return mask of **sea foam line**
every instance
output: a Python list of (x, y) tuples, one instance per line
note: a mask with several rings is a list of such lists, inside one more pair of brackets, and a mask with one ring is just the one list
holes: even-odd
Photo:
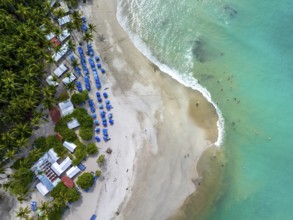
[(219, 108), (212, 100), (211, 95), (207, 89), (199, 84), (197, 80), (193, 77), (191, 73), (184, 76), (174, 69), (158, 61), (156, 57), (152, 55), (152, 53), (145, 43), (140, 39), (138, 35), (133, 32), (130, 28), (128, 24), (127, 19), (123, 14), (123, 8), (121, 5), (120, 1), (118, 1), (117, 11), (116, 16), (118, 21), (121, 26), (126, 32), (133, 43), (138, 50), (143, 54), (153, 63), (158, 66), (161, 71), (166, 73), (174, 79), (185, 86), (191, 88), (200, 92), (215, 108), (218, 115), (217, 127), (218, 129), (218, 136), (217, 140), (214, 144), (218, 147), (222, 145), (224, 138), (224, 119), (222, 113)]

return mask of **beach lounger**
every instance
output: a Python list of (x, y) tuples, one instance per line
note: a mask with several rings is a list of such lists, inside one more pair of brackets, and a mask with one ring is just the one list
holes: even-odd
[(106, 104), (106, 109), (109, 111), (113, 108), (112, 105), (108, 104), (107, 106)]
[(95, 113), (95, 111), (96, 111), (94, 107), (90, 107), (90, 111), (93, 113)]
[(97, 99), (99, 103), (102, 103), (102, 99), (103, 98), (99, 97)]
[(89, 99), (88, 102), (89, 106), (92, 106), (90, 107), (94, 106), (94, 103), (92, 99)]
[(100, 93), (98, 92), (96, 92), (97, 99), (99, 97), (101, 97)]
[(103, 104), (99, 104), (99, 109), (103, 109), (104, 108)]
[(95, 214), (91, 216), (90, 220), (95, 220), (97, 216)]
[(108, 122), (104, 121), (102, 123), (104, 127), (107, 127), (107, 123)]
[(78, 81), (76, 82), (76, 86), (79, 92), (82, 92), (83, 91), (81, 83)]
[(106, 142), (112, 139), (108, 137), (103, 137), (103, 140)]
[(97, 65), (98, 70), (99, 69), (103, 68), (102, 67), (102, 66), (99, 62)]
[(81, 27), (82, 31), (86, 32), (88, 29), (87, 25), (84, 23), (83, 23)]
[(96, 133), (100, 133), (100, 128), (96, 128), (95, 131)]
[(96, 117), (96, 114), (92, 114), (92, 118), (95, 119), (96, 119), (97, 115)]
[(99, 121), (98, 120), (94, 120), (94, 124), (97, 126), (99, 126)]
[(104, 91), (103, 95), (105, 99), (108, 98), (108, 94), (105, 92)]
[(83, 17), (81, 18), (83, 23), (86, 23), (87, 21), (85, 17)]
[(97, 56), (95, 56), (95, 61), (98, 62), (100, 61), (100, 58)]
[(97, 136), (95, 136), (95, 140), (98, 142), (100, 142), (101, 141), (99, 137)]
[(100, 69), (102, 74), (105, 74), (106, 73), (105, 69), (102, 68)]
[(82, 171), (84, 171), (86, 168), (86, 166), (85, 166), (81, 163), (76, 166)]

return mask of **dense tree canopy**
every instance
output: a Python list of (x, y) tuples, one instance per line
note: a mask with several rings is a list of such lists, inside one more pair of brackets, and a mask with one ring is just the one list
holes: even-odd
[(44, 64), (45, 56), (50, 56), (48, 49), (50, 46), (44, 35), (50, 30), (43, 24), (51, 24), (47, 15), (51, 11), (47, 1), (25, 0), (4, 0), (0, 2), (0, 104), (0, 122), (1, 126), (0, 135), (1, 142), (0, 147), (0, 158), (11, 157), (13, 152), (18, 152), (21, 148), (25, 148), (29, 137), (31, 134), (33, 127), (37, 125), (42, 115), (35, 112), (36, 106), (40, 103), (42, 99), (47, 100), (52, 99), (54, 94), (51, 88), (47, 88), (41, 89), (44, 70)]
[(85, 190), (90, 188), (92, 185), (94, 181), (94, 177), (91, 173), (87, 172), (84, 173), (78, 177), (77, 182), (76, 182), (78, 186), (79, 186), (83, 189), (85, 189)]

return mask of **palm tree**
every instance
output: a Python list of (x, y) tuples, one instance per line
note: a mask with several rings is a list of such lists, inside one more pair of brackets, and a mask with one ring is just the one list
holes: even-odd
[(78, 66), (79, 65), (79, 61), (78, 63), (77, 59), (74, 59), (71, 64), (73, 67), (74, 68)]
[(74, 28), (78, 30), (81, 28), (82, 22), (80, 13), (77, 11), (73, 11), (72, 15)]
[(75, 51), (76, 49), (76, 44), (74, 42), (73, 40), (72, 42), (71, 38), (69, 41), (68, 39), (68, 49), (77, 55)]
[(58, 207), (63, 207), (67, 204), (68, 200), (68, 197), (66, 193), (61, 191), (58, 196), (54, 201), (54, 205), (56, 205)]
[(49, 201), (44, 201), (46, 202), (42, 201), (40, 207), (39, 208), (43, 213), (43, 215), (47, 215), (49, 211), (52, 207)]
[(88, 43), (93, 40), (93, 36), (92, 33), (86, 32), (83, 37), (83, 40), (87, 42)]
[(68, 22), (70, 23), (65, 24), (66, 28), (67, 28), (69, 33), (73, 36), (73, 39), (74, 37), (77, 42), (78, 40), (78, 39), (74, 33), (74, 30), (75, 26), (72, 22)]
[(94, 24), (90, 23), (89, 22), (88, 28), (91, 33), (94, 32), (96, 32), (96, 26)]
[(15, 154), (15, 150), (10, 150), (10, 149), (6, 151), (5, 157), (10, 159), (11, 160), (14, 158)]
[(24, 123), (20, 123), (16, 124), (12, 130), (15, 133), (16, 137), (26, 137), (30, 136), (32, 132), (32, 128), (30, 126), (28, 122)]
[(70, 97), (71, 95), (71, 94), (75, 89), (75, 83), (73, 82), (71, 82), (66, 85), (66, 89), (68, 90)]
[(28, 147), (27, 146), (28, 140), (28, 138), (20, 137), (22, 138), (17, 139), (16, 142), (17, 147), (24, 148)]
[(19, 209), (17, 212), (16, 217), (20, 218), (21, 219), (27, 219), (29, 218), (30, 210), (27, 206), (25, 208), (21, 207)]

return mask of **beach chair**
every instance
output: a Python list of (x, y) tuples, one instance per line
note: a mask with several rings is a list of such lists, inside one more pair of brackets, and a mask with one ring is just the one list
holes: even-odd
[(106, 100), (108, 98), (108, 94), (105, 92), (104, 91), (103, 95)]
[(82, 31), (86, 32), (88, 29), (87, 25), (84, 23), (83, 23), (81, 27)]
[(104, 127), (107, 127), (107, 121), (103, 121), (102, 123)]
[(105, 69), (101, 68), (100, 70), (102, 74), (105, 74), (106, 73)]
[(82, 171), (84, 171), (86, 168), (86, 166), (85, 166), (81, 163), (76, 166)]
[(92, 99), (89, 99), (88, 102), (89, 106), (92, 107), (94, 106), (94, 103)]
[(100, 61), (100, 58), (97, 56), (95, 56), (95, 61), (98, 62)]
[(112, 139), (108, 137), (103, 137), (103, 140), (106, 142)]
[(109, 119), (112, 119), (113, 118), (113, 114), (111, 113), (109, 113), (108, 116)]
[(100, 128), (96, 128), (95, 131), (96, 133), (100, 133)]
[(93, 113), (95, 113), (96, 109), (95, 111), (95, 107), (90, 107), (90, 111)]
[(98, 142), (100, 142), (101, 141), (99, 137), (97, 136), (95, 136), (95, 140)]
[(97, 216), (94, 214), (93, 214), (90, 219), (91, 220), (95, 220)]
[(104, 108), (103, 104), (99, 104), (99, 109), (103, 109)]
[(98, 92), (96, 92), (96, 94), (97, 98), (101, 97), (100, 93)]
[(99, 62), (97, 65), (98, 70), (99, 69), (103, 68), (102, 67), (102, 66)]
[(92, 114), (92, 118), (95, 119), (96, 119), (97, 115), (96, 117), (96, 114)]
[(81, 18), (83, 23), (86, 23), (87, 21), (85, 17), (83, 17)]
[(114, 124), (114, 120), (110, 119), (109, 120), (109, 124), (112, 125)]
[(108, 104), (107, 106), (106, 104), (106, 109), (109, 111), (113, 108), (112, 105)]
[(73, 62), (75, 59), (74, 55), (70, 55), (70, 57), (69, 57), (71, 62)]
[(94, 120), (94, 124), (97, 126), (99, 126), (99, 121), (98, 120)]

